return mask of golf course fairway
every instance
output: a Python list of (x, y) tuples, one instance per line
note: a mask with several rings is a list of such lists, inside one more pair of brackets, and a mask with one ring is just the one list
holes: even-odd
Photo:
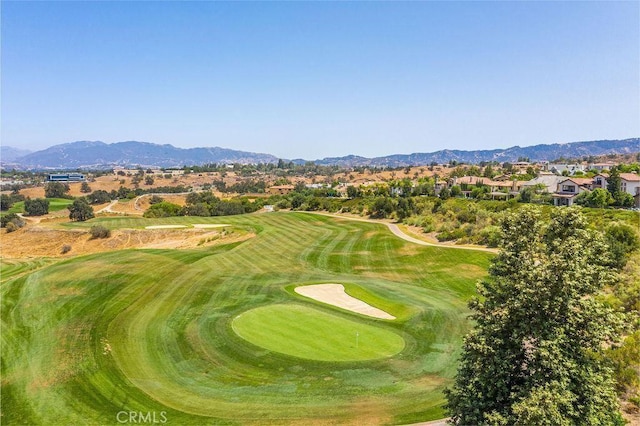
[(301, 358), (322, 361), (361, 361), (389, 357), (401, 351), (404, 347), (404, 341), (401, 336), (378, 327), (346, 319), (311, 308), (295, 305), (270, 305), (251, 310), (236, 317), (233, 322), (233, 329), (239, 336), (256, 345), (273, 351)]
[[(56, 225), (77, 232), (98, 224), (115, 231), (126, 228), (160, 233), (146, 226), (210, 224), (228, 224), (231, 233), (253, 236), (245, 240), (187, 249), (132, 249), (50, 259), (2, 259), (0, 263), (1, 329), (1, 424), (58, 425), (82, 424), (117, 425), (131, 413), (147, 421), (151, 415), (172, 425), (357, 424), (409, 424), (445, 417), (443, 389), (452, 382), (464, 334), (471, 328), (467, 303), (475, 294), (475, 282), (486, 275), (492, 253), (421, 246), (398, 238), (384, 225), (301, 213), (275, 212), (223, 217), (182, 217), (151, 219), (124, 216), (95, 218), (85, 222)], [(394, 321), (368, 317), (296, 294), (294, 287), (339, 282), (347, 294), (393, 315)]]

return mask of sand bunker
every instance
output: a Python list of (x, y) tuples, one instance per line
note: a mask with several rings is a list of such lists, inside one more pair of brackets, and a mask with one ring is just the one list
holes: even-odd
[(384, 311), (368, 304), (347, 294), (344, 289), (344, 286), (340, 284), (319, 284), (296, 287), (295, 292), (303, 296), (325, 303), (368, 316), (381, 319), (393, 320), (397, 318)]
[(182, 228), (186, 228), (186, 225), (154, 225), (152, 226), (146, 226), (145, 229), (171, 229)]
[(232, 225), (224, 224), (193, 224), (192, 226), (195, 228), (217, 228), (230, 226)]

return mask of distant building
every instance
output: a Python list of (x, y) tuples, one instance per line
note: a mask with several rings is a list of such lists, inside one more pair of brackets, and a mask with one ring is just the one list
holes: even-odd
[(582, 164), (577, 163), (573, 164), (553, 164), (551, 163), (546, 165), (546, 171), (548, 171), (558, 175), (561, 175), (566, 172), (569, 175), (573, 175), (578, 171), (582, 172), (586, 172), (586, 166)]
[(606, 163), (594, 163), (589, 165), (588, 168), (590, 170), (595, 170), (599, 172), (601, 172), (604, 170), (611, 170), (612, 167), (617, 166), (617, 164), (610, 162)]
[(474, 187), (483, 186), (489, 187), (492, 197), (505, 197), (508, 199), (509, 195), (513, 195), (517, 194), (525, 183), (525, 181), (512, 181), (508, 180), (500, 181), (495, 181), (486, 177), (464, 176), (454, 178), (451, 186), (457, 185), (460, 186), (462, 194), (466, 197), (470, 196)]
[(81, 182), (86, 181), (85, 175), (80, 173), (59, 173), (55, 174), (49, 174), (47, 178), (47, 182)]
[(272, 186), (267, 189), (267, 193), (271, 195), (284, 195), (288, 194), (294, 190), (295, 189), (294, 185), (275, 185), (277, 186)]
[(531, 167), (531, 163), (524, 161), (520, 161), (518, 162), (512, 163), (512, 167), (519, 173), (526, 173), (527, 169)]
[(539, 176), (521, 185), (525, 188), (530, 187), (535, 187), (539, 185), (544, 186), (546, 192), (552, 193), (556, 191), (559, 182), (566, 179), (565, 177), (554, 175), (556, 174), (540, 174)]

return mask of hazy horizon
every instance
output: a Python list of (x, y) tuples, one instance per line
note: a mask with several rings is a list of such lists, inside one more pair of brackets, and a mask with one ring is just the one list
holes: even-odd
[[(362, 155), (356, 152), (342, 155), (331, 155), (320, 157), (311, 158), (286, 156), (279, 156), (267, 151), (249, 151), (238, 148), (231, 148), (223, 146), (180, 146), (168, 143), (176, 148), (186, 149), (195, 148), (211, 148), (216, 147), (263, 154), (270, 154), (282, 159), (293, 160), (300, 159), (312, 161), (315, 160), (321, 160), (325, 158), (340, 157), (351, 155), (370, 158), (379, 157), (384, 157), (394, 155), (407, 155), (419, 153), (430, 153), (446, 149), (450, 150), (465, 151), (488, 150), (511, 148), (517, 146), (502, 147), (498, 148), (494, 147), (489, 147), (473, 149), (459, 149), (454, 147), (450, 147), (426, 151), (400, 152), (390, 152), (380, 155), (372, 156)], [(79, 141), (65, 142), (49, 146), (39, 149), (28, 150), (34, 152), (40, 151), (58, 145), (70, 144), (78, 142), (100, 142), (108, 144), (112, 144), (126, 142), (131, 142), (150, 143), (160, 145), (165, 145), (150, 141), (144, 141), (126, 140), (109, 142), (98, 140), (91, 141), (85, 140)], [(586, 141), (555, 142), (545, 143), (545, 142), (528, 145), (518, 145), (522, 148), (539, 145), (563, 144), (585, 142), (593, 142), (585, 140)], [(624, 140), (640, 138), (640, 136), (632, 136), (618, 139), (615, 140)], [(25, 149), (15, 146), (2, 144), (2, 146), (18, 149)], [(614, 140), (610, 138), (600, 139), (603, 140)]]
[(187, 148), (209, 146), (272, 154), (282, 158), (318, 159), (352, 154), (367, 157), (437, 151), (443, 149), (472, 150), (636, 137), (640, 132), (640, 4), (636, 2), (581, 2), (473, 3), (455, 2), (365, 3), (77, 2), (2, 2), (1, 145), (37, 151), (54, 145), (82, 140), (99, 140), (108, 143), (135, 140)]

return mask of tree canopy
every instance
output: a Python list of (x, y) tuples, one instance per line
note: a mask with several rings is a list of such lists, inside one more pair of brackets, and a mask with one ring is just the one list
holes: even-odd
[(461, 361), (453, 388), (447, 390), (448, 406), (454, 424), (590, 425), (621, 424), (611, 368), (602, 360), (603, 345), (615, 340), (621, 324), (620, 317), (593, 296), (604, 286), (615, 282), (616, 276), (611, 266), (606, 244), (602, 234), (587, 229), (585, 218), (575, 209), (561, 209), (553, 212), (549, 225), (543, 225), (538, 212), (528, 207), (507, 215), (501, 221), (501, 251), (492, 262), (489, 278), (478, 285), (480, 297), (470, 303), (476, 327), (465, 339)]
[(49, 200), (42, 198), (38, 198), (34, 199), (26, 198), (24, 206), (26, 215), (31, 216), (40, 216), (48, 214), (49, 210)]
[(94, 213), (93, 209), (89, 204), (86, 199), (82, 198), (77, 198), (71, 205), (67, 207), (70, 212), (68, 217), (73, 221), (85, 221), (94, 217)]
[(45, 185), (45, 198), (64, 198), (70, 189), (69, 185), (65, 183), (57, 182), (50, 182)]

